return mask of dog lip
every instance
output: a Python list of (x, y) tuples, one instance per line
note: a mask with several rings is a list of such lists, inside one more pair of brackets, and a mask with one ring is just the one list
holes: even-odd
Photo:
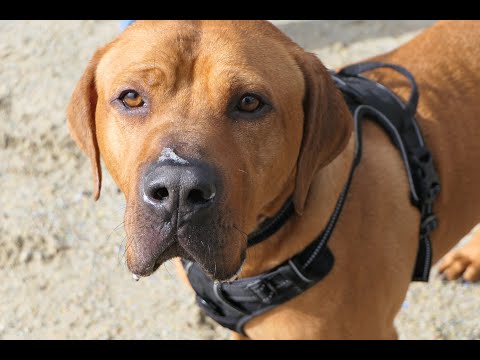
[(226, 280), (220, 280), (220, 282), (231, 282), (238, 279), (239, 276), (243, 269), (244, 264), (246, 259), (244, 257), (239, 268), (237, 272), (230, 278)]
[(244, 256), (241, 261), (241, 264), (238, 269), (234, 274), (227, 278), (225, 277), (219, 277), (218, 274), (213, 273), (212, 270), (207, 268), (204, 263), (188, 252), (188, 250), (184, 248), (190, 256), (184, 257), (187, 260), (197, 263), (205, 274), (206, 274), (212, 279), (221, 283), (226, 283), (231, 282), (235, 280), (237, 280), (243, 269), (244, 264), (246, 260)]
[(132, 267), (131, 267), (127, 264), (132, 275), (132, 279), (136, 281), (137, 281), (142, 277), (146, 277), (150, 276), (153, 272), (153, 270), (154, 264), (150, 263), (148, 264), (139, 264), (141, 265), (136, 264)]
[[(145, 275), (140, 275), (143, 276), (149, 276), (153, 274), (162, 264), (174, 257), (184, 257), (185, 254), (183, 252), (181, 253), (177, 252), (181, 249), (181, 246), (179, 250), (178, 244), (176, 240), (174, 240), (160, 253), (153, 264), (153, 265), (150, 269), (149, 273)], [(139, 276), (132, 273), (132, 277), (135, 276)]]

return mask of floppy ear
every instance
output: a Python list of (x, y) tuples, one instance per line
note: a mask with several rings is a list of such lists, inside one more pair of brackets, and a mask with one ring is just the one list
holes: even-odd
[(318, 170), (332, 161), (345, 147), (351, 135), (353, 122), (347, 106), (339, 90), (338, 90), (325, 67), (313, 53), (308, 53), (302, 50), (296, 54), (297, 62), (303, 74), (305, 82), (305, 93), (303, 105), (304, 109), (304, 126), (302, 143), (297, 163), (297, 169), (295, 189), (293, 197), (296, 212), (301, 215), (303, 210), (310, 186), (314, 176)]
[(97, 201), (100, 195), (101, 183), (101, 175), (100, 154), (96, 134), (95, 115), (97, 100), (97, 94), (95, 82), (95, 73), (98, 63), (104, 52), (104, 49), (100, 49), (95, 54), (88, 64), (71, 97), (67, 110), (67, 120), (70, 133), (75, 142), (80, 148), (90, 159), (94, 180), (94, 199)]

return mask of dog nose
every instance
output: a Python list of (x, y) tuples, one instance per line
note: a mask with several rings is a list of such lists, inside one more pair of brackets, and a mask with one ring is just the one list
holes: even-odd
[(145, 201), (157, 207), (163, 207), (170, 211), (178, 210), (183, 213), (188, 212), (192, 212), (212, 205), (216, 194), (215, 177), (212, 170), (208, 166), (202, 165), (194, 165), (160, 164), (153, 169), (145, 178), (144, 185), (144, 201)]

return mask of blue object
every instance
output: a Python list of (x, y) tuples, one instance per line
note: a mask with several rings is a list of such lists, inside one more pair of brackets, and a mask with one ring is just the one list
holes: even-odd
[(121, 20), (119, 27), (120, 27), (120, 31), (124, 31), (129, 25), (136, 21), (137, 20)]

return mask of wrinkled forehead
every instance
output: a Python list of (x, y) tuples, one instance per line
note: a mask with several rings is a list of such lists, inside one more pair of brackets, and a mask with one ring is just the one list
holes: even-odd
[(159, 81), (168, 82), (170, 77), (187, 76), (194, 76), (196, 71), (200, 71), (206, 76), (213, 78), (228, 74), (233, 82), (235, 77), (249, 77), (252, 81), (259, 80), (275, 86), (287, 86), (300, 93), (304, 85), (302, 75), (288, 47), (292, 45), (287, 38), (269, 24), (253, 21), (139, 21), (130, 26), (115, 40), (100, 62), (97, 73), (101, 75), (106, 83), (114, 83), (117, 78), (125, 74), (136, 75), (149, 82), (154, 83)]

